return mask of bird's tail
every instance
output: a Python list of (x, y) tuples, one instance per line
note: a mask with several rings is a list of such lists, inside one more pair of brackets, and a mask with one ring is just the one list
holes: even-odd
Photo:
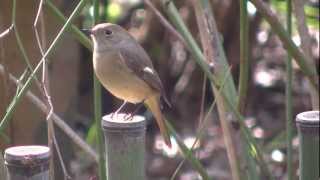
[(167, 129), (165, 125), (165, 123), (160, 107), (160, 95), (155, 95), (157, 96), (153, 96), (145, 100), (145, 103), (146, 105), (152, 113), (155, 118), (160, 130), (160, 132), (162, 135), (167, 146), (171, 147), (171, 143), (170, 136)]

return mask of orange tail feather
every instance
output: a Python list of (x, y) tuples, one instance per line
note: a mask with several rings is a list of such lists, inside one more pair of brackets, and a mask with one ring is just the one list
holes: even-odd
[(155, 118), (160, 130), (160, 132), (162, 135), (167, 146), (171, 147), (171, 143), (170, 136), (165, 125), (165, 121), (164, 121), (162, 113), (160, 107), (160, 96), (154, 96), (145, 100), (145, 103), (146, 105), (152, 113)]

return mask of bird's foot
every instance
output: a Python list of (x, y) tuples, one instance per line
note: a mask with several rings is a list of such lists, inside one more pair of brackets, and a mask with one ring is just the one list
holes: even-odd
[(124, 121), (131, 121), (133, 119), (134, 115), (133, 113), (128, 113), (130, 114), (126, 114), (124, 117)]
[(111, 119), (115, 119), (113, 118), (119, 114), (116, 112), (112, 113), (111, 114)]

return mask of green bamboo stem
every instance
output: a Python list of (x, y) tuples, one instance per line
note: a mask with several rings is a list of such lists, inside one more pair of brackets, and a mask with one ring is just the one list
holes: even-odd
[[(27, 67), (31, 73), (33, 70), (32, 66), (28, 57), (25, 49), (21, 39), (20, 34), (18, 30), (18, 28), (16, 24), (16, 0), (13, 0), (12, 15), (12, 25), (13, 29), (16, 39), (18, 47), (22, 55), (23, 59), (27, 66)], [(36, 84), (39, 90), (42, 90), (40, 86), (40, 84), (38, 79), (36, 76), (34, 77), (37, 83)]]
[(168, 15), (170, 19), (184, 38), (189, 46), (189, 48), (192, 54), (197, 60), (198, 65), (202, 68), (209, 80), (213, 82), (215, 81), (214, 78), (213, 74), (211, 73), (210, 66), (205, 61), (204, 55), (202, 54), (201, 50), (196, 43), (196, 42), (192, 37), (189, 31), (185, 25), (179, 14), (179, 13), (174, 4), (169, 0), (162, 0), (163, 5), (164, 3), (164, 8)]
[[(94, 72), (93, 71), (94, 83), (93, 85), (94, 89), (94, 118), (96, 126), (97, 144), (98, 147), (99, 161), (98, 165), (99, 177), (100, 180), (106, 180), (106, 168), (104, 152), (104, 141), (102, 131), (101, 122), (102, 112), (101, 108), (102, 104), (101, 99), (101, 85)], [(100, 20), (99, 15), (100, 17), (99, 10), (99, 0), (94, 0), (93, 3), (93, 24), (98, 24)]]
[(319, 176), (320, 163), (319, 156), (319, 134), (320, 124), (319, 115), (319, 111), (306, 111), (298, 114), (296, 118), (296, 122), (298, 130), (299, 142), (299, 162), (300, 176), (300, 180), (318, 180)]
[(212, 87), (215, 97), (217, 100), (217, 107), (222, 130), (225, 144), (227, 148), (226, 148), (230, 166), (232, 177), (233, 180), (240, 180), (241, 178), (240, 171), (240, 167), (238, 159), (231, 134), (232, 130), (231, 132), (230, 124), (227, 120), (227, 112), (224, 101), (223, 100), (222, 94), (219, 93), (217, 89), (214, 85), (210, 86)]
[[(223, 97), (226, 98), (234, 104), (236, 104), (237, 100), (237, 96), (233, 80), (231, 74), (228, 69), (229, 69), (222, 46), (221, 41), (217, 38), (218, 44), (218, 52), (219, 50), (218, 57), (219, 61), (215, 65), (207, 63), (203, 54), (201, 50), (194, 39), (186, 26), (183, 21), (177, 9), (172, 1), (168, 0), (163, 0), (164, 8), (168, 15), (170, 19), (176, 27), (177, 29), (185, 39), (188, 45), (192, 55), (195, 57), (196, 62), (201, 68), (210, 81), (214, 83), (216, 86), (221, 87), (222, 82), (225, 78), (227, 71), (228, 77), (225, 83), (226, 83), (222, 92), (229, 95)], [(211, 67), (215, 68), (215, 74), (211, 73)], [(213, 67), (215, 66), (220, 68)], [(217, 68), (217, 73), (216, 71)]]
[[(68, 29), (66, 30), (70, 31), (73, 36), (77, 40), (84, 46), (88, 49), (92, 51), (92, 43), (90, 39), (83, 33), (73, 24), (72, 24), (66, 28)], [(44, 1), (45, 8), (50, 11), (51, 14), (62, 24), (64, 24), (67, 20), (67, 19), (63, 14), (50, 0), (45, 0), (47, 1)]]
[(250, 154), (252, 154), (253, 157), (255, 157), (260, 166), (263, 175), (264, 174), (267, 178), (268, 179), (274, 179), (270, 172), (270, 171), (266, 162), (263, 157), (263, 155), (261, 149), (256, 140), (251, 134), (250, 129), (248, 129), (244, 122), (244, 118), (236, 108), (230, 101), (226, 100), (226, 102), (231, 111), (233, 112), (240, 125), (241, 131), (245, 137), (246, 139), (245, 143), (248, 143), (246, 144), (249, 148)]
[[(162, 0), (164, 8), (168, 15), (170, 19), (176, 27), (177, 29), (185, 39), (189, 47), (191, 53), (194, 57), (194, 59), (201, 68), (210, 81), (214, 83), (216, 87), (220, 87), (226, 75), (225, 73), (227, 72), (227, 79), (223, 90), (224, 98), (227, 98), (232, 104), (236, 104), (238, 98), (237, 95), (233, 79), (231, 73), (230, 73), (228, 64), (226, 60), (221, 41), (218, 38), (216, 39), (218, 46), (217, 60), (216, 64), (208, 64), (205, 59), (204, 55), (203, 55), (201, 50), (192, 36), (192, 35), (184, 23), (177, 9), (172, 1), (168, 0)], [(215, 72), (214, 75), (211, 71), (213, 67)]]
[[(172, 22), (176, 27), (177, 29), (185, 39), (188, 45), (192, 54), (195, 58), (194, 60), (198, 63), (210, 81), (217, 87), (221, 87), (221, 83), (224, 76), (222, 72), (219, 77), (213, 76), (210, 70), (209, 66), (205, 61), (204, 57), (200, 49), (196, 43), (188, 29), (184, 23), (177, 9), (172, 1), (168, 0), (162, 0), (164, 8)], [(236, 103), (238, 98), (236, 94), (234, 84), (230, 75), (227, 79), (226, 86), (222, 92), (222, 95), (228, 108), (235, 116), (239, 121), (241, 128), (241, 132), (245, 138), (245, 142), (250, 148), (258, 162), (260, 166), (262, 173), (270, 179), (273, 179), (270, 172), (266, 162), (264, 161), (261, 150), (258, 146), (257, 142), (252, 136), (250, 131), (244, 123), (244, 118), (241, 114), (236, 107)], [(226, 62), (223, 49), (220, 40), (218, 40), (218, 49), (222, 58)], [(227, 72), (229, 70), (222, 70), (225, 68), (221, 68), (217, 69), (223, 72)], [(228, 65), (225, 67), (228, 68)]]
[(169, 121), (166, 121), (166, 125), (170, 134), (171, 135), (175, 138), (177, 142), (182, 153), (189, 162), (190, 160), (190, 163), (195, 170), (199, 173), (203, 180), (212, 180), (212, 178), (210, 178), (205, 169), (201, 163), (192, 153), (193, 151), (187, 147), (186, 146), (182, 140), (178, 136), (172, 125)]
[(81, 0), (76, 7), (64, 25), (59, 32), (43, 56), (40, 60), (40, 61), (34, 69), (23, 86), (22, 87), (20, 91), (10, 107), (7, 109), (6, 113), (2, 119), (0, 123), (0, 132), (2, 132), (5, 128), (9, 121), (9, 120), (12, 116), (17, 104), (21, 101), (22, 98), (30, 87), (36, 74), (41, 68), (44, 61), (48, 56), (52, 54), (53, 51), (62, 37), (68, 26), (69, 27), (70, 26), (73, 19), (78, 16), (88, 0)]
[(318, 93), (317, 92), (319, 98), (319, 92), (318, 92), (319, 86), (318, 80), (319, 78), (315, 66), (311, 66), (306, 62), (310, 62), (302, 51), (296, 46), (291, 38), (281, 24), (275, 14), (271, 11), (269, 7), (267, 7), (265, 3), (260, 0), (252, 0), (250, 1), (254, 4), (258, 11), (266, 20), (270, 25), (272, 29), (278, 36), (282, 42), (287, 51), (294, 59), (299, 66), (302, 72), (306, 75), (313, 86), (313, 87)]
[(239, 95), (238, 108), (241, 114), (242, 113), (243, 113), (245, 108), (248, 90), (249, 72), (249, 53), (248, 55), (249, 49), (248, 51), (249, 45), (249, 26), (247, 8), (247, 0), (240, 0), (240, 64), (239, 86), (238, 87)]
[[(207, 122), (208, 124), (209, 117), (212, 112), (214, 107), (215, 107), (217, 100), (218, 99), (214, 99), (213, 103), (210, 106), (206, 114), (201, 122), (201, 124), (199, 124), (198, 128), (196, 132), (197, 132), (195, 138), (196, 136), (196, 138), (191, 147), (188, 153), (192, 153), (193, 150), (196, 144), (197, 144), (204, 134), (203, 132), (206, 127), (207, 127)], [(180, 170), (186, 159), (182, 160), (176, 169), (174, 173), (171, 177), (170, 180), (174, 180), (179, 170)], [(217, 94), (218, 92), (220, 94), (225, 84), (227, 77), (224, 78), (221, 88), (217, 90)], [(185, 152), (184, 154), (186, 154)], [(230, 72), (230, 69), (229, 70)]]
[[(225, 56), (222, 45), (218, 37), (216, 40), (220, 42), (217, 47), (219, 52), (217, 55), (217, 57), (222, 60), (216, 63), (218, 64), (208, 64), (205, 60), (205, 58), (201, 50), (192, 36), (186, 25), (184, 23), (174, 3), (170, 0), (162, 0), (163, 5), (164, 3), (165, 10), (168, 14), (169, 18), (173, 23), (184, 38), (189, 47), (191, 53), (195, 58), (196, 62), (201, 68), (210, 81), (215, 83), (216, 86), (220, 87), (222, 80), (225, 76), (225, 72), (228, 72), (229, 67), (227, 62)], [(235, 103), (236, 104), (237, 99), (237, 95), (232, 76), (230, 72), (230, 73), (226, 82), (223, 92), (225, 92), (229, 95), (224, 97)], [(215, 76), (211, 71), (214, 66), (220, 67), (215, 69)]]
[[(20, 51), (27, 66), (27, 67), (31, 73), (33, 70), (33, 69), (31, 65), (30, 61), (28, 57), (25, 49), (21, 40), (20, 33), (19, 35), (18, 26), (17, 28), (15, 21), (13, 24), (15, 36), (17, 41), (18, 47)], [(38, 80), (35, 76), (36, 80), (37, 82)], [(14, 2), (17, 0), (12, 1)]]
[[(217, 66), (221, 66), (223, 60), (220, 56), (221, 52), (215, 47), (219, 46), (216, 40), (219, 36), (215, 28), (215, 23), (210, 3), (206, 0), (196, 0), (192, 1), (195, 12), (196, 17), (203, 50), (206, 60), (209, 64), (215, 64), (214, 70), (216, 70)], [(220, 93), (216, 87), (212, 84), (213, 93), (217, 102), (217, 106), (222, 129), (223, 131), (223, 135), (229, 162), (231, 172), (233, 180), (240, 180), (240, 167), (234, 144), (230, 126), (227, 117), (226, 108), (222, 97)], [(230, 76), (230, 74), (223, 72), (225, 74), (227, 74), (226, 77)], [(219, 71), (216, 73), (223, 73)]]
[[(249, 73), (250, 64), (249, 63), (250, 59), (249, 58), (249, 19), (247, 9), (247, 4), (248, 0), (240, 0), (240, 60), (239, 58), (240, 64), (239, 84), (238, 87), (239, 96), (238, 105), (238, 110), (242, 115), (245, 111), (248, 91)], [(250, 147), (246, 146), (243, 147), (244, 159), (247, 159), (246, 160), (248, 168), (247, 169), (247, 178), (251, 180), (257, 180), (259, 179), (256, 168), (257, 165), (253, 158), (250, 154), (249, 151)]]
[[(285, 94), (286, 98), (286, 127), (287, 155), (287, 170), (288, 180), (292, 180), (293, 178), (293, 169), (292, 164), (293, 162), (292, 157), (293, 159), (292, 152), (292, 136), (293, 130), (292, 123), (293, 119), (292, 110), (292, 80), (293, 76), (292, 69), (292, 59), (290, 55), (288, 55), (286, 62), (286, 80), (287, 78)], [(287, 0), (286, 2), (287, 8), (287, 16), (286, 20), (287, 24), (287, 32), (290, 37), (291, 37), (292, 31), (292, 4), (291, 0)]]

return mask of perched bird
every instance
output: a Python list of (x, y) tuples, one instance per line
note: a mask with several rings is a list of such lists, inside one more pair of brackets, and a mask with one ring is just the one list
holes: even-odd
[(169, 102), (165, 94), (160, 78), (155, 70), (149, 57), (145, 51), (133, 37), (124, 29), (119, 25), (108, 23), (103, 23), (95, 26), (86, 32), (91, 36), (94, 45), (93, 56), (93, 65), (96, 75), (103, 86), (112, 94), (118, 98), (124, 100), (124, 104), (118, 109), (120, 110), (126, 102), (134, 103), (135, 104), (143, 102), (152, 113), (155, 118), (165, 142), (171, 148), (171, 143), (169, 135), (165, 125), (162, 113), (160, 107), (160, 96), (169, 104)]

